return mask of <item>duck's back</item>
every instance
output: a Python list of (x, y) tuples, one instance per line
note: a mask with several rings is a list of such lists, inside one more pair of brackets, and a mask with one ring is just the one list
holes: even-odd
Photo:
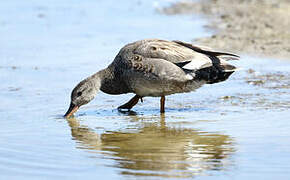
[(238, 57), (232, 54), (205, 50), (189, 44), (178, 41), (169, 41), (154, 39), (147, 39), (128, 44), (122, 48), (116, 57), (113, 63), (115, 70), (122, 81), (127, 85), (131, 92), (133, 92), (141, 96), (158, 96), (191, 91), (199, 87), (205, 83), (213, 83), (223, 81), (227, 79), (231, 73), (235, 71), (235, 67), (227, 63), (218, 56), (227, 56)]

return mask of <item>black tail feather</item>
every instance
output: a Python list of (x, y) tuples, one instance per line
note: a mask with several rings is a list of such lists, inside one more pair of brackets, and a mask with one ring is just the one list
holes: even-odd
[(195, 80), (203, 80), (207, 82), (207, 84), (211, 84), (220, 82), (224, 81), (229, 78), (229, 76), (235, 71), (224, 71), (223, 69), (215, 67), (216, 66), (213, 66), (205, 68), (199, 70), (195, 72)]
[[(224, 57), (218, 57), (221, 56), (230, 56), (222, 60), (238, 60), (239, 56), (234, 54), (225, 52), (221, 52), (206, 50), (188, 43), (186, 43), (179, 41), (172, 41), (180, 45), (188, 48), (191, 49), (196, 52), (201, 53), (208, 56), (211, 60), (212, 62), (212, 66), (201, 69), (198, 70), (194, 72), (195, 74), (195, 80), (203, 80), (207, 82), (209, 84), (217, 83), (223, 81), (224, 81), (229, 78), (230, 75), (234, 72), (235, 72), (236, 68), (235, 66), (228, 64), (222, 63), (220, 59)], [(183, 62), (179, 64), (176, 65), (184, 65), (188, 62)]]

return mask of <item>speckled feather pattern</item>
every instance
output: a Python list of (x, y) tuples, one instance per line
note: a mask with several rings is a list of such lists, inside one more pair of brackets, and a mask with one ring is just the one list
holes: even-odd
[[(190, 44), (179, 42), (169, 41), (154, 39), (147, 39), (128, 44), (122, 48), (111, 65), (106, 70), (102, 83), (101, 90), (110, 94), (119, 94), (131, 92), (141, 96), (162, 96), (176, 93), (189, 92), (194, 90), (206, 83), (213, 83), (225, 80), (234, 70), (234, 66), (229, 65), (224, 61), (221, 62), (217, 56), (224, 55), (230, 56), (231, 54), (210, 51), (206, 51), (194, 46), (190, 47)], [(225, 75), (224, 69), (228, 68), (232, 69)], [(187, 69), (182, 67), (183, 64), (186, 68), (187, 63)]]

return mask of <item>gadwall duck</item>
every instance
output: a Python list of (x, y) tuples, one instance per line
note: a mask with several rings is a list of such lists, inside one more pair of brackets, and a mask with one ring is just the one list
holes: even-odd
[(232, 60), (240, 58), (237, 55), (229, 53), (213, 51), (180, 41), (170, 41), (155, 39), (147, 39), (138, 41), (128, 44), (121, 49), (111, 64), (106, 68), (81, 81), (73, 90), (71, 94), (71, 102), (68, 110), (64, 116), (69, 117), (78, 110), (79, 107), (90, 102), (96, 95), (99, 90), (109, 94), (115, 95), (129, 93), (134, 93), (135, 95), (132, 99), (118, 108), (120, 110), (129, 110), (135, 105), (144, 97), (148, 96), (155, 97), (161, 97), (160, 102), (160, 112), (165, 113), (165, 96), (177, 93), (181, 93), (190, 92), (200, 87), (204, 84), (212, 84), (226, 80), (236, 69), (235, 66), (228, 64), (225, 60)]

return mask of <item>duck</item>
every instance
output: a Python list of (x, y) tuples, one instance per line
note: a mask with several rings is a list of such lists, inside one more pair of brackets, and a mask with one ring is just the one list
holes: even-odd
[(238, 60), (239, 56), (235, 54), (226, 52), (216, 51), (209, 48), (203, 47), (180, 41), (172, 41), (157, 39), (145, 39), (124, 45), (108, 67), (97, 72), (78, 83), (71, 93), (71, 99), (69, 107), (64, 117), (70, 117), (82, 106), (88, 103), (95, 98), (96, 94), (100, 91), (112, 95), (117, 95), (129, 93), (136, 94), (129, 101), (118, 107), (119, 111), (130, 110), (141, 100), (143, 102), (143, 97), (160, 97), (160, 113), (165, 113), (165, 97), (172, 94), (181, 93), (185, 93), (193, 91), (205, 84), (213, 84), (227, 80), (231, 74), (237, 70), (235, 66), (228, 63), (229, 60)]

